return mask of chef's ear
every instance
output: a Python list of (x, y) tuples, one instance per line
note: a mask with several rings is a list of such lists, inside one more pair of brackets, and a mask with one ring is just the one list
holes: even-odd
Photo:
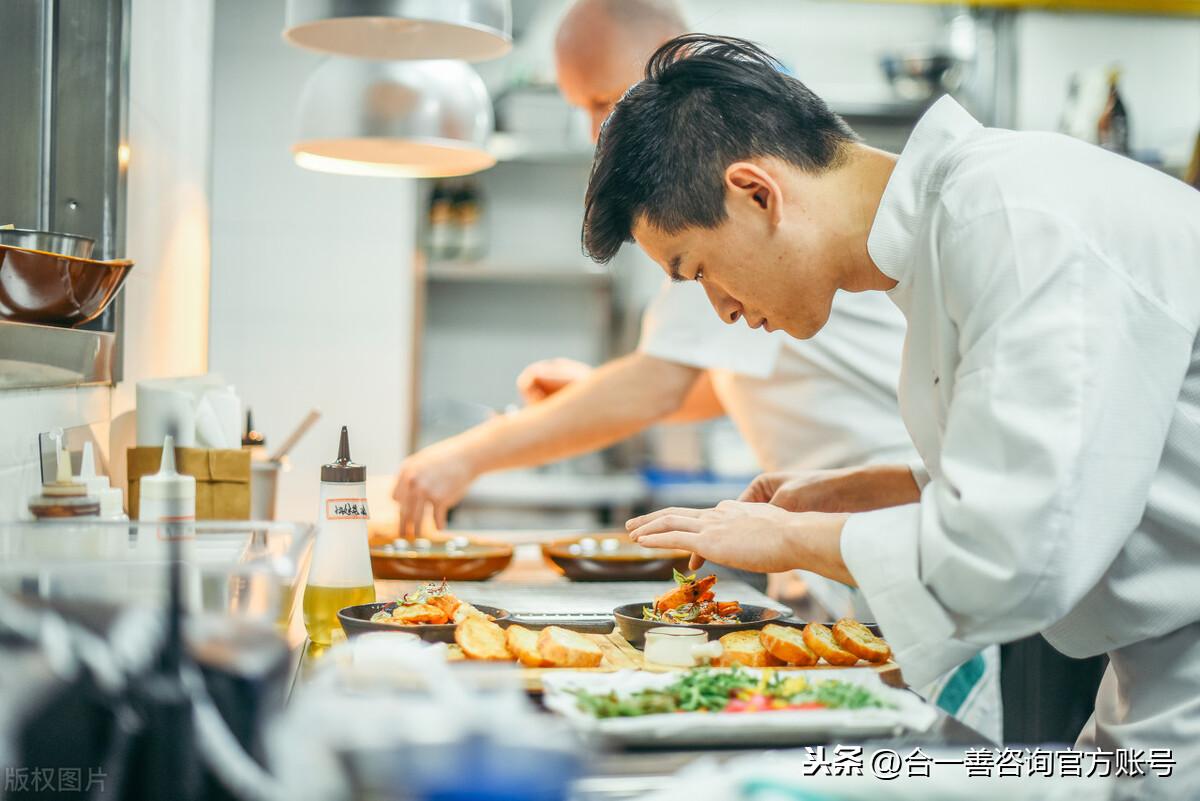
[(729, 165), (724, 174), (726, 190), (732, 200), (739, 198), (749, 202), (768, 214), (771, 226), (777, 226), (782, 220), (783, 212), (779, 185), (769, 173), (760, 166), (751, 162), (739, 161)]

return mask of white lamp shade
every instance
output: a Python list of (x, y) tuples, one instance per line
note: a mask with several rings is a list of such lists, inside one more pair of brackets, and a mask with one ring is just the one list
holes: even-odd
[(485, 147), (493, 128), (492, 106), (484, 83), (470, 66), (460, 61), (380, 62), (333, 58), (320, 65), (309, 78), (302, 93), (298, 113), (298, 134), (292, 149), (297, 164), (308, 169), (346, 174), (415, 177), (442, 177), (469, 174), (492, 166), (496, 162)]
[(288, 0), (284, 39), (295, 46), (330, 54), (378, 60), (423, 59), (455, 59), (478, 61), (499, 57), (512, 49), (510, 0)]

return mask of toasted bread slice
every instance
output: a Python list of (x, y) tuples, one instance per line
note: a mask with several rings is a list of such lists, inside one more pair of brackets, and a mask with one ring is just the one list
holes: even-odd
[(449, 616), (441, 609), (431, 604), (398, 604), (392, 613), (393, 621), (404, 625), (427, 624), (446, 624), (449, 620)]
[(582, 634), (555, 626), (548, 626), (539, 633), (537, 643), (537, 652), (552, 667), (578, 667), (583, 668), (598, 667), (603, 659), (603, 653), (596, 643)]
[(529, 667), (547, 667), (551, 664), (542, 657), (538, 650), (538, 633), (517, 625), (510, 625), (506, 631), (506, 643), (510, 652), (515, 655), (522, 665)]
[(763, 645), (771, 655), (791, 665), (800, 666), (811, 666), (817, 664), (819, 657), (804, 641), (802, 633), (800, 629), (773, 624), (767, 624), (759, 633), (760, 639)]
[(762, 643), (758, 630), (738, 630), (722, 636), (719, 640), (723, 648), (722, 656), (713, 661), (714, 666), (725, 667), (740, 665), (748, 667), (766, 667), (783, 665), (784, 661), (771, 654)]
[(464, 601), (459, 603), (452, 615), (452, 619), (454, 623), (460, 623), (470, 617), (478, 617), (485, 620), (492, 620), (492, 618), (479, 610), (470, 603)]
[(478, 616), (470, 616), (461, 622), (455, 629), (455, 640), (468, 659), (495, 661), (511, 661), (513, 657), (507, 648), (505, 631), (495, 623)]
[(856, 620), (845, 618), (838, 621), (833, 628), (832, 633), (835, 641), (842, 649), (857, 656), (862, 659), (875, 663), (887, 662), (891, 657), (891, 650), (889, 645), (882, 639), (873, 634), (866, 626)]
[(846, 651), (837, 645), (829, 628), (822, 624), (810, 622), (805, 627), (803, 631), (803, 640), (809, 647), (828, 663), (837, 666), (851, 666), (856, 664), (859, 659), (855, 654)]

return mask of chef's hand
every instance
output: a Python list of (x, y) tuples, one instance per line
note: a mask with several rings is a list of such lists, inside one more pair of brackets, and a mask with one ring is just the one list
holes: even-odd
[(917, 502), (920, 498), (920, 493), (908, 465), (874, 465), (865, 467), (848, 469), (766, 473), (757, 477), (739, 497), (740, 501), (766, 503), (794, 512), (810, 511), (836, 513), (858, 512)]
[(850, 579), (840, 555), (840, 534), (846, 515), (788, 512), (772, 504), (725, 501), (711, 509), (668, 508), (629, 520), (626, 525), (632, 540), (643, 546), (653, 548), (675, 548), (692, 552), (691, 569), (698, 568), (707, 559), (723, 565), (763, 573), (780, 572), (796, 568), (811, 569), (842, 581)]
[(810, 471), (764, 473), (755, 478), (739, 497), (739, 501), (755, 503), (768, 503), (792, 512), (807, 511), (844, 511), (837, 508), (839, 486), (844, 470), (814, 470)]
[(448, 441), (432, 445), (410, 456), (401, 464), (393, 494), (400, 507), (400, 533), (410, 539), (421, 535), (426, 516), (431, 515), (438, 529), (445, 529), (448, 510), (460, 501), (476, 476), (468, 458)]
[(532, 363), (521, 372), (517, 379), (517, 387), (526, 403), (531, 404), (541, 401), (572, 383), (588, 376), (593, 368), (582, 362), (565, 358), (553, 358)]

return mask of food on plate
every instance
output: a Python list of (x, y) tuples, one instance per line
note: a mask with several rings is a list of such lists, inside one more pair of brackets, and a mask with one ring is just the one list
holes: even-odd
[(411, 625), (426, 624), (439, 625), (446, 624), (449, 620), (449, 616), (440, 608), (431, 604), (415, 603), (416, 604), (398, 605), (391, 611), (390, 620), (384, 621), (402, 625)]
[(603, 653), (596, 643), (582, 634), (556, 626), (548, 626), (541, 631), (537, 640), (537, 650), (541, 657), (553, 667), (568, 667), (577, 668), (598, 667), (603, 659)]
[(496, 661), (511, 661), (513, 657), (507, 646), (505, 630), (495, 623), (483, 617), (469, 616), (456, 627), (454, 638), (466, 657), (473, 660)]
[(461, 601), (449, 592), (446, 581), (432, 582), (404, 595), (396, 601), (385, 605), (370, 617), (370, 622), (397, 625), (443, 625), (458, 620), (461, 610), (464, 617), (470, 611), (462, 611), (463, 606), (479, 615), (479, 611)]
[(696, 575), (686, 576), (675, 569), (673, 573), (677, 587), (655, 598), (653, 607), (643, 607), (643, 619), (671, 624), (739, 623), (738, 617), (742, 610), (738, 602), (717, 602), (712, 589), (718, 578), (713, 574), (697, 581)]
[(714, 665), (724, 667), (739, 665), (750, 667), (766, 667), (784, 665), (785, 661), (775, 656), (765, 647), (758, 631), (752, 630), (741, 630), (724, 635), (719, 640), (723, 648), (723, 654), (714, 661)]
[(858, 656), (841, 648), (837, 643), (828, 627), (820, 623), (810, 622), (804, 627), (802, 636), (805, 644), (829, 664), (837, 666), (853, 666), (860, 660)]
[(521, 664), (527, 667), (546, 667), (551, 665), (538, 651), (538, 633), (517, 625), (510, 625), (506, 631), (506, 643), (510, 652), (514, 655)]
[(801, 630), (796, 628), (772, 624), (768, 624), (758, 633), (763, 646), (770, 654), (785, 663), (795, 666), (813, 666), (819, 661), (819, 655), (805, 643)]
[(836, 623), (832, 630), (832, 634), (835, 641), (843, 650), (853, 654), (862, 659), (875, 663), (887, 662), (891, 656), (890, 646), (882, 639), (873, 634), (865, 625), (853, 619), (843, 618)]
[(491, 616), (485, 614), (468, 602), (460, 602), (452, 616), (452, 621), (457, 624), (470, 617), (480, 617), (491, 621)]
[(838, 710), (874, 708), (893, 708), (869, 688), (852, 682), (796, 676), (784, 677), (767, 669), (756, 675), (736, 667), (730, 670), (695, 669), (682, 674), (678, 680), (662, 689), (651, 689), (630, 693), (592, 693), (578, 689), (573, 693), (581, 710), (598, 718), (629, 717), (684, 712), (745, 713), (831, 709)]

